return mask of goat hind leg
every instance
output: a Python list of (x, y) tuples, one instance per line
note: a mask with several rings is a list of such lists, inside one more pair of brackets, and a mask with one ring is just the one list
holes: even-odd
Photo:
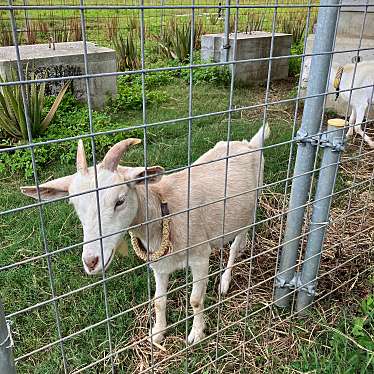
[(349, 128), (346, 135), (347, 138), (353, 136), (354, 134), (354, 129), (353, 125), (356, 123), (356, 112), (355, 108), (352, 108), (352, 112), (349, 119)]
[(366, 106), (360, 106), (358, 110), (357, 111), (356, 125), (354, 127), (355, 132), (360, 135), (363, 139), (370, 147), (370, 148), (374, 148), (374, 141), (362, 130), (361, 125), (364, 119), (366, 110), (367, 109)]
[(222, 275), (221, 279), (220, 284), (219, 292), (223, 295), (227, 293), (231, 282), (232, 276), (232, 268), (234, 264), (236, 257), (245, 249), (247, 232), (242, 232), (236, 236), (234, 242), (231, 244), (229, 257), (226, 269)]

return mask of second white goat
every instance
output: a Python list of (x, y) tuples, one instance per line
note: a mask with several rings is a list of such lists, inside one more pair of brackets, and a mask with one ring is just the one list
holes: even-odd
[[(361, 62), (357, 64), (355, 75), (354, 73), (355, 65), (354, 63), (342, 65), (343, 70), (339, 87), (341, 91), (339, 95), (347, 104), (350, 100), (351, 113), (349, 119), (349, 123), (350, 127), (347, 133), (347, 136), (353, 136), (354, 131), (358, 134), (363, 137), (364, 141), (372, 148), (374, 148), (374, 142), (362, 129), (361, 125), (369, 108), (374, 102), (373, 90), (374, 78), (374, 62)], [(333, 85), (333, 81), (340, 66), (333, 62), (330, 77), (330, 84)], [(350, 91), (352, 87), (354, 90)]]
[[(56, 179), (40, 185), (39, 191), (42, 201), (68, 195), (83, 226), (84, 242), (82, 256), (84, 269), (87, 274), (97, 274), (108, 268), (114, 256), (115, 250), (124, 233), (118, 233), (129, 227), (139, 225), (130, 232), (148, 254), (151, 260), (154, 253), (158, 252), (163, 240), (163, 203), (171, 215), (169, 239), (172, 246), (172, 253), (161, 253), (161, 257), (151, 262), (156, 284), (155, 297), (155, 323), (151, 331), (154, 342), (161, 342), (167, 327), (166, 316), (166, 299), (169, 274), (186, 266), (187, 262), (186, 248), (188, 248), (188, 264), (192, 273), (193, 283), (190, 301), (194, 314), (192, 329), (188, 337), (189, 343), (196, 343), (204, 337), (205, 324), (203, 315), (204, 301), (208, 279), (209, 259), (213, 247), (220, 247), (232, 241), (228, 263), (221, 279), (220, 292), (224, 295), (228, 290), (231, 280), (232, 267), (239, 252), (245, 248), (247, 228), (253, 221), (258, 187), (262, 186), (264, 161), (258, 148), (262, 147), (263, 141), (269, 134), (268, 126), (260, 129), (250, 141), (230, 141), (229, 146), (229, 154), (226, 179), (226, 166), (227, 142), (221, 141), (198, 159), (190, 169), (190, 184), (188, 169), (162, 177), (163, 168), (159, 166), (147, 167), (127, 167), (119, 166), (119, 161), (130, 145), (140, 143), (140, 139), (126, 139), (113, 146), (108, 152), (101, 163), (97, 165), (97, 180), (99, 191), (94, 191), (96, 186), (94, 168), (87, 166), (83, 143), (79, 141), (76, 162), (77, 170), (75, 174)], [(37, 199), (38, 191), (35, 186), (21, 187), (22, 193)], [(100, 235), (99, 218), (101, 223), (102, 249), (98, 239)], [(148, 194), (145, 188), (145, 177), (148, 181)], [(188, 199), (190, 209), (189, 216), (186, 211)], [(145, 226), (146, 218), (152, 222)]]
[[(351, 113), (349, 119), (349, 123), (350, 127), (347, 133), (347, 137), (352, 136), (355, 132), (363, 137), (364, 141), (372, 148), (374, 148), (374, 142), (363, 130), (361, 126), (367, 112), (370, 107), (374, 102), (373, 88), (374, 80), (374, 62), (370, 61), (358, 62), (355, 72), (355, 63), (352, 63), (341, 65), (334, 63), (332, 64), (329, 82), (329, 92), (337, 90), (334, 86), (334, 81), (337, 75), (339, 68), (342, 68), (342, 73), (339, 86), (339, 100), (343, 100), (347, 103), (350, 102), (350, 107)], [(304, 63), (303, 74), (303, 80), (305, 83), (308, 79), (311, 61), (311, 58), (306, 58)]]

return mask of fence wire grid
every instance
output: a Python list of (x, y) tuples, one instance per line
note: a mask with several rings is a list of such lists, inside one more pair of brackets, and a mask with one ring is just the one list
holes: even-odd
[[(374, 4), (371, 0), (272, 1), (88, 1), (10, 1), (0, 4), (0, 138), (0, 230), (0, 373), (18, 373), (255, 373), (303, 370), (296, 364), (303, 349), (318, 338), (321, 327), (335, 329), (346, 309), (354, 310), (373, 288), (374, 195), (372, 189), (374, 174), (371, 111), (374, 89), (374, 30), (373, 26)], [(142, 140), (125, 151), (120, 165), (121, 180), (108, 174), (111, 164), (117, 165), (121, 154), (99, 166), (112, 145), (130, 137)], [(258, 160), (254, 171), (242, 170), (251, 180), (245, 188), (235, 189), (243, 176), (234, 181), (229, 169), (237, 159)], [(119, 227), (115, 209), (128, 203), (130, 190), (138, 192), (136, 214), (130, 221), (125, 214)], [(170, 221), (171, 234), (165, 240), (184, 245), (152, 258), (160, 244), (163, 224)], [(262, 126), (256, 147), (232, 153), (233, 141), (250, 140)], [(234, 225), (244, 208), (237, 204), (233, 214), (232, 200), (251, 205), (246, 225)], [(128, 232), (140, 238), (146, 261), (136, 255)], [(208, 218), (205, 225), (216, 228), (212, 237), (196, 225), (196, 216)], [(219, 142), (224, 150), (216, 156), (195, 161)], [(211, 173), (196, 181), (199, 170), (215, 171), (215, 165), (224, 165), (219, 178)], [(66, 179), (57, 186), (41, 184), (72, 174), (77, 175), (74, 183)], [(166, 189), (156, 188), (174, 175), (185, 177), (181, 186), (177, 179)], [(20, 186), (34, 186), (33, 199), (22, 195)], [(366, 349), (368, 373), (373, 365), (373, 352)], [(84, 144), (89, 173), (77, 142)], [(336, 66), (343, 66), (340, 84), (333, 85), (338, 75)], [(218, 198), (209, 182), (222, 184)], [(340, 117), (343, 128), (326, 122)], [(64, 53), (71, 48), (75, 57), (65, 61)], [(92, 254), (82, 258), (82, 247)], [(108, 201), (116, 207), (108, 214)], [(52, 96), (61, 93), (61, 104)], [(168, 203), (162, 215), (161, 201)], [(167, 295), (165, 326), (163, 311)], [(266, 141), (266, 123), (271, 131)], [(111, 242), (110, 259), (105, 255)], [(51, 123), (41, 121), (51, 115)]]

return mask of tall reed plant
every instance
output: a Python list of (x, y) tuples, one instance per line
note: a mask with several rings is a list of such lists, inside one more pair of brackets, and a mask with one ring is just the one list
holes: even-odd
[[(36, 137), (42, 135), (47, 129), (53, 119), (62, 100), (69, 86), (69, 82), (67, 82), (60, 91), (47, 114), (45, 116), (45, 87), (46, 83), (32, 83), (24, 85), (25, 98), (26, 102), (24, 105), (21, 85), (17, 84), (13, 85), (2, 86), (0, 94), (0, 130), (6, 138), (14, 140), (27, 140), (28, 136), (26, 116), (28, 115), (31, 131), (31, 136)], [(18, 80), (16, 72), (12, 69), (9, 76), (10, 77), (0, 76), (0, 82), (3, 83), (10, 81), (16, 82)], [(26, 67), (26, 75), (31, 81), (36, 79), (35, 73), (28, 74)]]

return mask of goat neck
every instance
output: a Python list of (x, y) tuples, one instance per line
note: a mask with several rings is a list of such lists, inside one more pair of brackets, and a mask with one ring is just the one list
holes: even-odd
[[(156, 185), (148, 185), (148, 218), (146, 221), (146, 213), (147, 199), (145, 187), (144, 185), (136, 186), (139, 205), (137, 213), (132, 225), (142, 225), (132, 230), (133, 234), (142, 242), (144, 248), (148, 249), (147, 236), (147, 225), (148, 227), (148, 234), (149, 250), (151, 253), (155, 251), (160, 247), (162, 238), (162, 226), (161, 199), (160, 194)], [(143, 224), (147, 221), (151, 221), (157, 219), (157, 221), (147, 224), (149, 225)]]

